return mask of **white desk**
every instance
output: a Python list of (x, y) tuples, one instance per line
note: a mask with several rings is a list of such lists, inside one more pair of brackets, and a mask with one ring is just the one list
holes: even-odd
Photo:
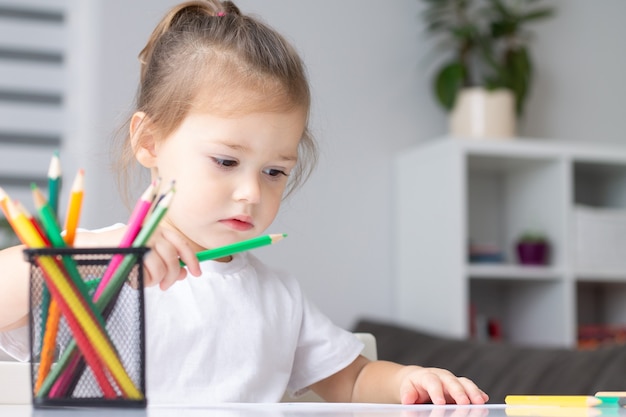
[(18, 406), (0, 405), (0, 416), (5, 417), (125, 417), (291, 417), (488, 417), (534, 416), (539, 417), (616, 416), (626, 416), (626, 408), (609, 407), (601, 408), (545, 407), (506, 406), (502, 405), (470, 406), (444, 406), (422, 405), (405, 406), (397, 405), (306, 403), (305, 403), (281, 403), (277, 404), (228, 404), (208, 406), (164, 407), (150, 407), (142, 410), (109, 408), (91, 409), (84, 408), (34, 409), (30, 406)]

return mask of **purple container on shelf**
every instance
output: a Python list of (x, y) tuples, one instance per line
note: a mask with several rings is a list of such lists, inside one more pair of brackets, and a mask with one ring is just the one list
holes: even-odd
[(546, 265), (548, 262), (549, 250), (549, 246), (547, 242), (527, 242), (523, 241), (516, 244), (516, 246), (519, 263), (523, 265)]

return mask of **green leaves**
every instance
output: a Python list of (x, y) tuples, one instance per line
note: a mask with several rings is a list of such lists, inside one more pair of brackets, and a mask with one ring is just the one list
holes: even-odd
[(457, 61), (448, 64), (441, 68), (441, 69), (436, 76), (435, 87), (435, 94), (440, 103), (445, 109), (449, 111), (453, 108), (458, 91), (464, 86), (466, 75), (466, 69), (464, 65)]
[(422, 0), (427, 4), (423, 16), (429, 33), (444, 38), (440, 45), (449, 45), (448, 53), (451, 57), (437, 70), (434, 81), (434, 93), (441, 106), (448, 111), (452, 109), (458, 91), (466, 85), (480, 85), (490, 89), (507, 88), (515, 93), (517, 114), (523, 113), (524, 104), (531, 86), (533, 67), (527, 43), (530, 38), (525, 31), (525, 26), (529, 23), (554, 16), (552, 8), (536, 7), (542, 0)]

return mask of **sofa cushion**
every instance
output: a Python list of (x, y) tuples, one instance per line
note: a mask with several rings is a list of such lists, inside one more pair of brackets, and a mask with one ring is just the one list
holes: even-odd
[(407, 364), (445, 368), (457, 375), (470, 378), (491, 397), (489, 403), (503, 403), (507, 394), (565, 395), (592, 395), (598, 391), (626, 391), (626, 346), (611, 346), (588, 351), (560, 348), (521, 347), (501, 342), (482, 342), (439, 337), (416, 329), (369, 319), (361, 319), (352, 331), (373, 333), (377, 341), (378, 359)]

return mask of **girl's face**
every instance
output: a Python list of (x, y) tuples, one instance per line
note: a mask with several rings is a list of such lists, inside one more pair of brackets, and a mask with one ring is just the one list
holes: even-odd
[(272, 222), (277, 214), (289, 176), (297, 161), (298, 145), (305, 126), (305, 114), (302, 110), (285, 113), (254, 113), (233, 117), (222, 117), (199, 110), (192, 110), (179, 127), (168, 137), (139, 152), (150, 153), (150, 158), (138, 157), (142, 164), (152, 169), (153, 177), (160, 177), (162, 186), (175, 179), (176, 193), (164, 221), (167, 226), (176, 229), (186, 237), (194, 250), (201, 250), (221, 246), (257, 236), (263, 233)]

